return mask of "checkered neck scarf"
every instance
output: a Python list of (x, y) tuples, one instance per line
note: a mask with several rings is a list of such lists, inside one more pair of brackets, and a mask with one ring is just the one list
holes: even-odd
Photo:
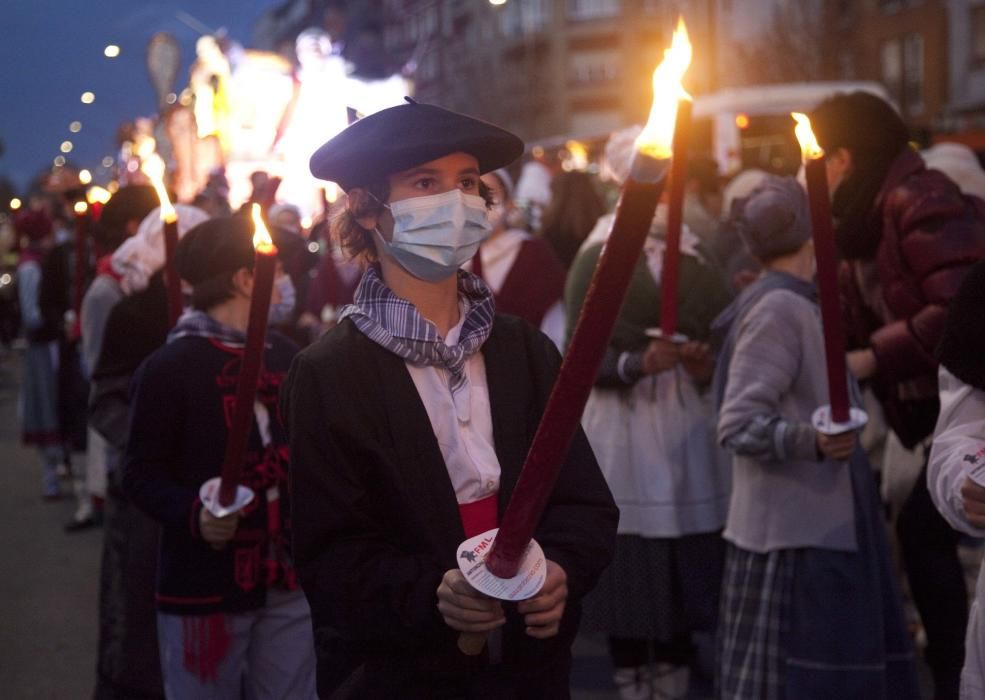
[(467, 360), (480, 349), (490, 334), (495, 313), (495, 304), (492, 292), (479, 277), (464, 271), (458, 271), (458, 290), (460, 298), (466, 302), (465, 318), (457, 344), (447, 346), (433, 324), (422, 317), (414, 305), (394, 294), (384, 283), (376, 266), (369, 266), (355, 291), (354, 303), (342, 309), (339, 320), (350, 317), (360, 331), (377, 344), (414, 365), (439, 367), (447, 371), (449, 388), (460, 420), (469, 421), (469, 391), (461, 391), (469, 385), (464, 366)]

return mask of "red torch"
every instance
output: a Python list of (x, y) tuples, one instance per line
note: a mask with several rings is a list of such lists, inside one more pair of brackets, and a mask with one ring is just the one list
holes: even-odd
[(163, 234), (165, 254), (164, 276), (167, 290), (169, 317), (169, 327), (174, 327), (182, 312), (184, 306), (180, 279), (175, 262), (175, 254), (178, 242), (178, 219), (177, 212), (171, 202), (164, 183), (165, 163), (156, 153), (149, 153), (145, 158), (141, 168), (155, 189), (160, 202), (160, 217), (163, 224)]
[[(519, 478), (497, 533), (492, 531), (468, 540), (460, 549), (471, 556), (472, 552), (489, 555), (472, 563), (463, 563), (463, 574), (476, 589), (490, 596), (514, 601), (534, 595), (543, 583), (543, 553), (532, 538), (575, 434), (636, 263), (648, 232), (669, 170), (680, 82), (690, 57), (690, 48), (683, 45), (687, 37), (675, 32), (674, 41), (653, 76), (654, 98), (649, 119), (636, 143), (637, 150), (629, 177), (624, 184), (608, 240), (596, 269), (559, 374)], [(459, 647), (466, 653), (476, 654), (482, 649), (483, 635), (464, 634), (460, 636)]]
[[(676, 342), (683, 342), (687, 339), (677, 333), (681, 231), (683, 223), (683, 207), (686, 185), (692, 109), (692, 99), (683, 90), (678, 105), (673, 142), (673, 155), (669, 177), (669, 195), (665, 246), (661, 275), (661, 323), (658, 337)], [(686, 28), (682, 18), (678, 20), (677, 33), (681, 35), (688, 54), (686, 59), (690, 63), (690, 44), (687, 40)]]
[(235, 406), (227, 440), (218, 495), (218, 505), (228, 508), (237, 501), (237, 488), (241, 476), (246, 449), (254, 418), (254, 403), (262, 363), (270, 301), (274, 280), (278, 252), (263, 221), (260, 205), (253, 203), (252, 216), (255, 227), (253, 242), (255, 250), (254, 277), (246, 339), (238, 380)]
[(76, 323), (80, 316), (82, 298), (85, 291), (85, 280), (87, 271), (89, 226), (90, 222), (89, 207), (85, 201), (79, 201), (74, 204), (75, 224), (73, 289), (74, 301), (73, 307), (75, 314)]
[(844, 334), (841, 318), (837, 281), (837, 264), (824, 153), (817, 142), (808, 117), (800, 113), (791, 113), (797, 123), (795, 133), (801, 148), (806, 177), (817, 269), (817, 281), (824, 335), (830, 406), (818, 408), (812, 419), (815, 428), (829, 434), (835, 434), (862, 427), (868, 418), (862, 410), (850, 408)]
[(98, 222), (101, 216), (102, 208), (110, 201), (112, 194), (106, 189), (98, 185), (90, 187), (87, 191), (86, 197), (90, 210), (93, 222)]

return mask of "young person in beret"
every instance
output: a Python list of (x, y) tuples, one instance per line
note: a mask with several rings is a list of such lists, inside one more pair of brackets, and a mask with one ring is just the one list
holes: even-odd
[[(561, 361), (551, 341), (525, 321), (496, 314), (491, 290), (477, 277), (460, 269), (490, 232), (481, 175), (509, 164), (523, 152), (519, 138), (490, 124), (433, 106), (408, 102), (357, 121), (318, 150), (311, 159), (312, 173), (347, 190), (347, 209), (332, 225), (347, 250), (368, 263), (353, 304), (342, 309), (340, 324), (296, 358), (282, 396), (282, 407), (291, 435), (294, 554), (320, 642), (319, 691), (322, 697), (400, 698), (567, 698), (571, 643), (577, 630), (580, 602), (611, 558), (618, 514), (587, 440), (578, 432), (535, 536), (548, 558), (547, 580), (537, 596), (513, 605), (486, 598), (472, 589), (456, 567), (460, 542), (496, 526), (511, 495)], [(480, 656), (465, 656), (455, 644), (461, 632), (490, 633)]]
[[(123, 486), (128, 498), (161, 524), (157, 582), (158, 632), (165, 693), (170, 700), (238, 700), (242, 697), (309, 699), (315, 697), (314, 656), (309, 606), (299, 588), (289, 552), (290, 502), (287, 489), (288, 453), (286, 434), (277, 406), (277, 396), (297, 347), (281, 336), (269, 332), (255, 405), (256, 418), (248, 444), (241, 482), (254, 490), (254, 501), (236, 514), (217, 519), (204, 507), (198, 495), (201, 484), (220, 474), (234, 404), (253, 287), (253, 224), (245, 215), (209, 220), (189, 231), (179, 244), (176, 261), (181, 278), (192, 285), (192, 310), (184, 313), (168, 336), (167, 343), (146, 359), (133, 379), (130, 433), (125, 452)], [(271, 298), (272, 312), (290, 295), (289, 279), (280, 268)]]

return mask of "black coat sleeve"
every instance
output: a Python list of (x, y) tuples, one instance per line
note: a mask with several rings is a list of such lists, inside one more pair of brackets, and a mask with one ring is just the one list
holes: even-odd
[[(541, 544), (547, 558), (561, 565), (567, 574), (570, 599), (578, 600), (592, 589), (613, 556), (619, 512), (585, 434), (579, 426), (545, 512), (535, 534), (535, 539)], [(542, 414), (560, 367), (561, 357), (549, 339), (530, 328), (527, 339), (533, 387), (539, 403), (537, 417)]]
[(294, 555), (301, 583), (312, 609), (315, 627), (330, 626), (348, 640), (368, 651), (380, 646), (388, 648), (417, 645), (422, 639), (448, 636), (449, 632), (437, 612), (436, 591), (444, 572), (438, 562), (427, 556), (404, 551), (393, 544), (386, 531), (387, 516), (377, 497), (378, 484), (371, 483), (372, 465), (386, 462), (380, 442), (374, 435), (376, 420), (359, 420), (359, 397), (351, 395), (328, 395), (330, 382), (319, 382), (326, 360), (311, 360), (303, 353), (294, 361), (281, 397), (282, 410), (290, 435)]
[(195, 536), (199, 535), (197, 518), (200, 507), (197, 488), (180, 484), (175, 474), (179, 443), (181, 438), (183, 421), (183, 392), (181, 382), (174, 379), (180, 374), (180, 369), (170, 367), (160, 361), (160, 355), (152, 355), (138, 370), (133, 380), (129, 436), (123, 464), (123, 487), (126, 494), (138, 507), (165, 527), (175, 529), (185, 529)]

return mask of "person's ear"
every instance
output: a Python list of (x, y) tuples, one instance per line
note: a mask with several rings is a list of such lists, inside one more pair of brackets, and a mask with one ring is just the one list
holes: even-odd
[(235, 270), (232, 276), (232, 284), (235, 291), (240, 294), (248, 298), (252, 295), (254, 276), (253, 271), (245, 267)]
[(839, 164), (841, 171), (846, 174), (851, 171), (853, 164), (853, 160), (852, 153), (847, 149), (843, 147), (840, 147), (835, 150), (834, 156)]

